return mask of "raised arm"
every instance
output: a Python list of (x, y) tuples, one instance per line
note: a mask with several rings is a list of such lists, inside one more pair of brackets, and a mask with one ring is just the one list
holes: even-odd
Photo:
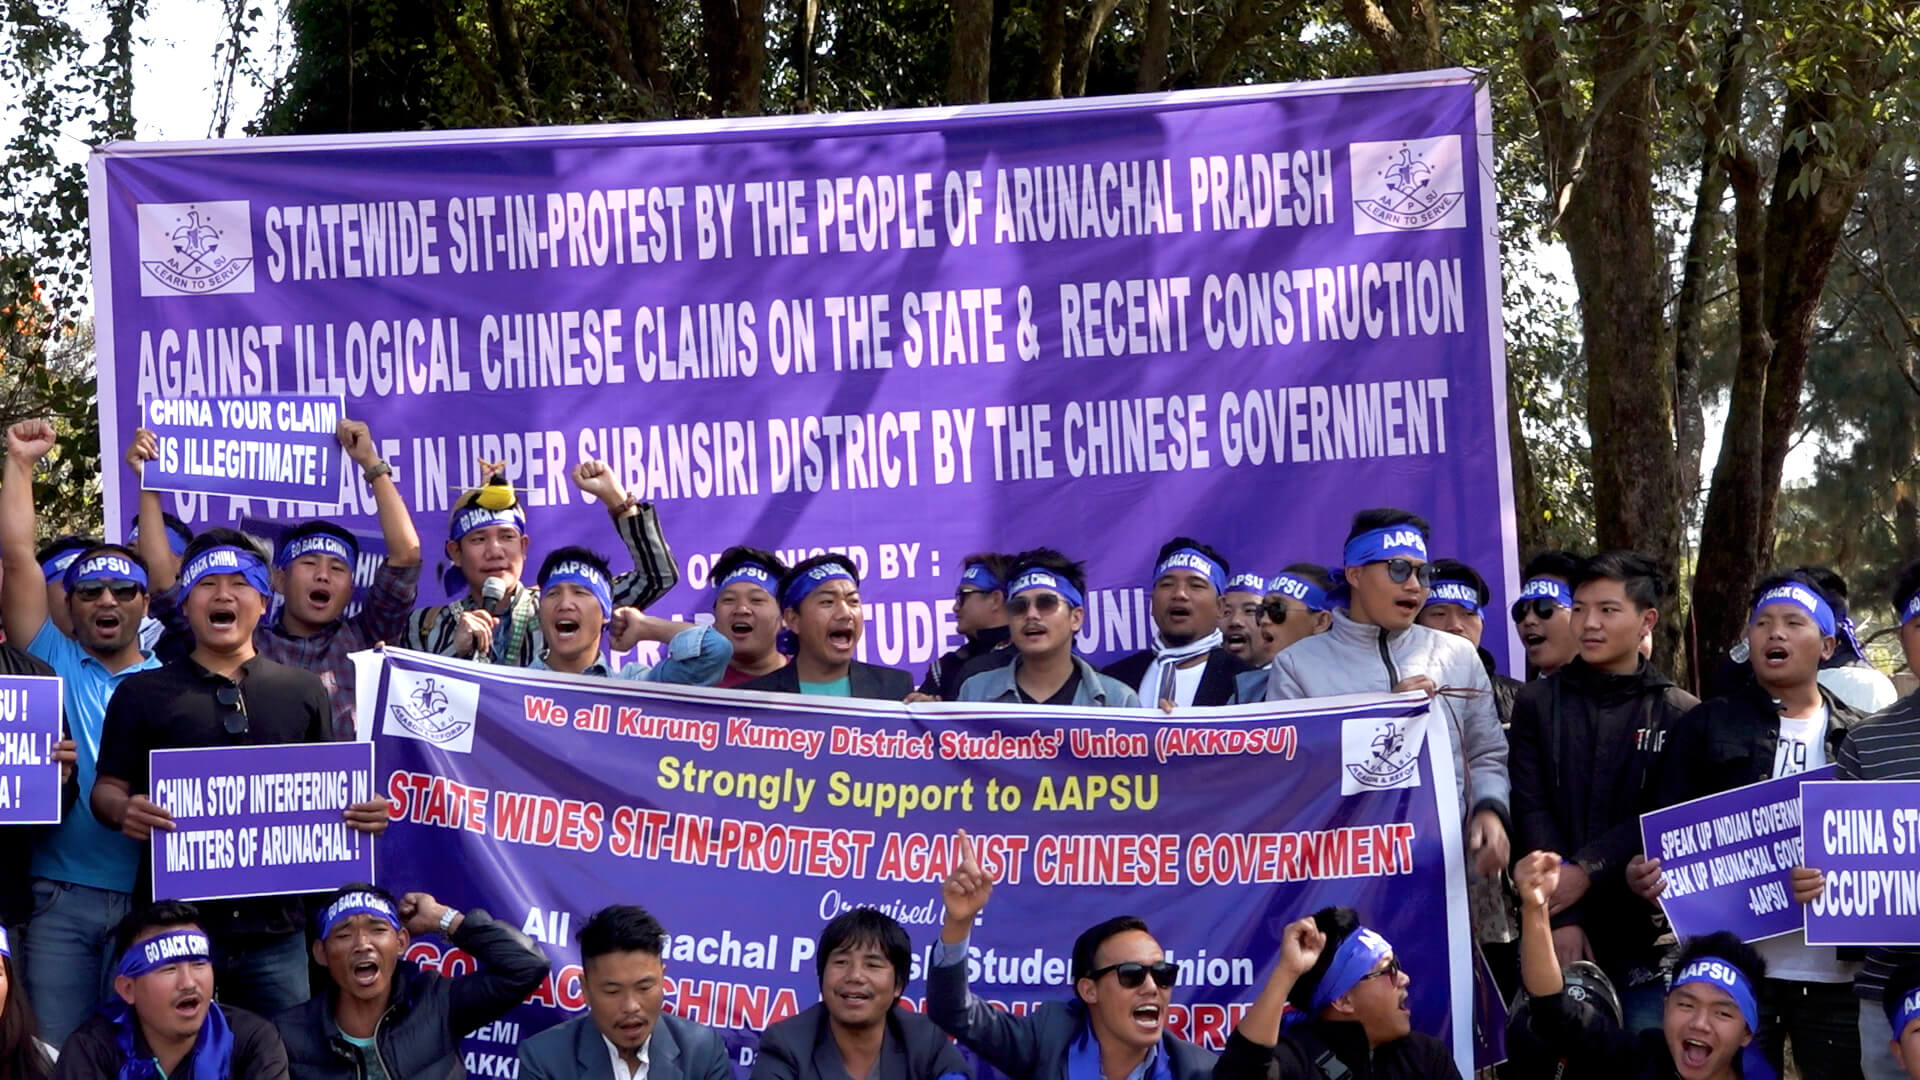
[(46, 420), (28, 420), (15, 424), (7, 431), (5, 464), (0, 469), (0, 572), (0, 622), (10, 639), (23, 648), (32, 643), (48, 618), (46, 580), (35, 558), (37, 520), (32, 484), (37, 463), (53, 448), (56, 433)]
[(633, 570), (617, 575), (612, 583), (614, 606), (644, 609), (669, 591), (679, 581), (679, 572), (663, 533), (654, 506), (629, 497), (607, 464), (588, 458), (577, 465), (571, 477), (583, 494), (596, 498), (606, 507), (621, 538), (633, 561)]
[(145, 490), (142, 482), (146, 461), (157, 460), (159, 456), (157, 437), (149, 429), (138, 429), (124, 459), (139, 489), (137, 518), (139, 539), (136, 543), (136, 551), (147, 565), (150, 595), (165, 592), (176, 583), (178, 576), (178, 560), (172, 552), (159, 493)]
[(397, 567), (418, 566), (422, 561), (421, 542), (409, 511), (394, 479), (391, 468), (380, 457), (377, 443), (364, 422), (342, 419), (337, 427), (336, 436), (349, 458), (364, 473), (377, 472), (367, 483), (375, 498), (378, 518), (387, 550), (386, 562)]

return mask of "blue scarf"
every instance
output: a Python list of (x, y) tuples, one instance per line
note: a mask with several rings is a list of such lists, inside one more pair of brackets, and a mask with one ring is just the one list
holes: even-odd
[[(190, 1055), (191, 1075), (177, 1072), (165, 1080), (230, 1080), (233, 1037), (219, 1005), (210, 1002), (205, 1018)], [(113, 1024), (116, 1043), (121, 1059), (117, 1080), (162, 1080), (163, 1076), (152, 1054), (142, 1054), (138, 1048), (138, 1019), (131, 1005), (116, 997), (102, 1008), (102, 1014)]]

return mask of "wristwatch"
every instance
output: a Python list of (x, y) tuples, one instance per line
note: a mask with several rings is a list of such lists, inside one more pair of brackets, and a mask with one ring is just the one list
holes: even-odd
[(380, 460), (372, 465), (365, 468), (363, 472), (363, 478), (369, 485), (382, 476), (391, 476), (393, 472), (391, 465), (386, 460)]
[(455, 909), (447, 907), (438, 923), (438, 931), (443, 935), (449, 934), (454, 923), (459, 914)]

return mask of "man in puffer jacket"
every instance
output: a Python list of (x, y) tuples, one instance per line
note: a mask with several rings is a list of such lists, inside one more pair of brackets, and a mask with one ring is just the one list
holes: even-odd
[(1432, 581), (1427, 555), (1428, 524), (1423, 518), (1403, 510), (1385, 508), (1363, 511), (1355, 516), (1345, 548), (1343, 577), (1350, 590), (1350, 608), (1335, 611), (1330, 631), (1301, 641), (1280, 653), (1271, 666), (1268, 700), (1421, 690), (1435, 697), (1435, 712), (1446, 719), (1454, 760), (1457, 792), (1466, 814), (1466, 843), (1480, 875), (1500, 873), (1508, 861), (1509, 787), (1506, 738), (1497, 716), (1492, 685), (1474, 647), (1461, 637), (1414, 624)]
[[(521, 932), (478, 909), (461, 914), (423, 893), (408, 893), (398, 901), (374, 885), (354, 884), (337, 891), (320, 911), (319, 940), (312, 945), (314, 960), (327, 968), (333, 985), (274, 1020), (286, 1047), (293, 1080), (455, 1080), (467, 1076), (458, 1046), (465, 1036), (505, 1015), (537, 988), (550, 969), (546, 955)], [(474, 957), (478, 970), (453, 978), (423, 971), (413, 962), (400, 960), (413, 936), (435, 931)]]

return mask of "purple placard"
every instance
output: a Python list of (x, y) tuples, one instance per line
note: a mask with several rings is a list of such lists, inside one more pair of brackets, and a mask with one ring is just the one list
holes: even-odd
[(372, 797), (373, 751), (371, 743), (323, 743), (152, 751), (152, 800), (173, 814), (175, 829), (154, 832), (151, 850), (154, 896), (193, 900), (329, 891), (347, 882), (373, 881), (373, 838), (346, 827), (345, 807)]
[[(685, 618), (711, 610), (713, 558), (743, 542), (795, 559), (845, 548), (865, 572), (863, 660), (918, 670), (957, 641), (950, 604), (964, 554), (1054, 545), (1090, 566), (1082, 651), (1103, 659), (1150, 646), (1146, 591), (1158, 546), (1180, 532), (1205, 539), (1240, 569), (1270, 575), (1292, 561), (1337, 562), (1348, 514), (1371, 505), (1403, 505), (1433, 521), (1432, 549), (1476, 565), (1492, 582), (1496, 611), (1517, 595), (1489, 98), (1478, 73), (1450, 70), (1323, 83), (862, 114), (518, 130), (348, 135), (183, 144), (115, 143), (90, 160), (104, 457), (118, 456), (150, 397), (335, 392), (378, 435), (432, 562), (444, 542), (449, 501), (478, 478), (478, 461), (504, 462), (528, 509), (529, 567), (563, 543), (609, 549), (615, 534), (566, 478), (585, 456), (605, 460), (633, 493), (656, 504), (684, 576), (652, 613)], [(195, 526), (301, 514), (194, 495), (169, 501)], [(371, 530), (373, 498), (349, 482), (341, 522)], [(1278, 490), (1315, 513), (1268, 520), (1249, 509)], [(102, 479), (110, 524), (132, 511), (119, 469)], [(1497, 658), (1515, 653), (1511, 625), (1485, 642)], [(193, 349), (243, 360), (195, 367)]]
[(151, 398), (144, 403), (144, 425), (157, 436), (159, 457), (143, 466), (142, 487), (152, 491), (229, 496), (233, 498), (299, 501), (326, 507), (339, 507), (342, 451), (335, 432), (345, 408), (340, 396), (253, 396), (245, 397)]
[(1750, 942), (1801, 929), (1801, 909), (1792, 899), (1790, 869), (1801, 864), (1800, 797), (1803, 783), (1830, 779), (1835, 768), (1828, 767), (1762, 782), (1682, 803), (1643, 815), (1641, 825), (1645, 854), (1659, 859), (1667, 886), (1659, 900), (1676, 933), (1683, 938), (1725, 929)]
[(57, 824), (61, 818), (61, 769), (53, 754), (61, 735), (62, 681), (55, 677), (0, 675), (0, 824)]
[(1920, 780), (1830, 781), (1803, 786), (1805, 863), (1824, 872), (1824, 892), (1805, 908), (1806, 941), (1811, 945), (1850, 946), (1920, 946)]

